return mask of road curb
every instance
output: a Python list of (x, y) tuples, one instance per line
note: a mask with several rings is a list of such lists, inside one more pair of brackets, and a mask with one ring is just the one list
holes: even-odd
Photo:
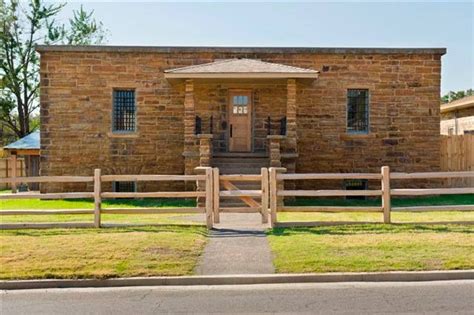
[(390, 272), (358, 273), (333, 273), (311, 274), (285, 274), (229, 275), (191, 276), (169, 277), (148, 277), (126, 278), (104, 279), (55, 279), (33, 280), (18, 280), (0, 281), (0, 289), (5, 290), (55, 288), (109, 287), (146, 286), (223, 285), (268, 284), (297, 283), (353, 282), (401, 282), (424, 281), (463, 280), (474, 280), (474, 268), (473, 270), (453, 271)]

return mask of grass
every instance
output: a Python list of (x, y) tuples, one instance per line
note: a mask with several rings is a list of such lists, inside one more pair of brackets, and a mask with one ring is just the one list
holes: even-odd
[[(474, 194), (462, 194), (460, 195), (449, 195), (427, 196), (408, 198), (401, 198), (393, 197), (391, 200), (392, 207), (426, 206), (430, 205), (435, 206), (440, 205), (467, 205), (474, 204)], [(365, 200), (361, 199), (327, 198), (328, 199), (304, 198), (297, 198), (297, 199), (287, 202), (288, 205), (297, 206), (380, 206), (381, 202), (380, 198), (373, 198)]]
[(163, 227), (88, 229), (15, 230), (8, 230), (0, 231), (0, 279), (76, 278), (101, 278), (143, 276), (175, 276), (192, 274), (198, 258), (205, 246), (207, 233), (204, 227), (170, 227)]
[[(331, 213), (287, 212), (282, 213), (278, 213), (277, 217), (279, 222), (292, 222), (327, 221), (345, 221), (368, 222), (383, 222), (383, 213), (353, 213), (347, 212)], [(474, 221), (474, 212), (460, 211), (441, 211), (437, 212), (422, 212), (418, 213), (406, 212), (392, 212), (391, 217), (392, 223), (440, 222), (455, 221)]]
[(381, 271), (410, 270), (437, 270), (474, 269), (474, 227), (457, 225), (383, 225), (369, 224), (363, 225), (304, 228), (276, 228), (267, 232), (270, 245), (274, 255), (274, 266), (279, 273), (338, 272), (358, 272)]
[[(64, 200), (20, 199), (22, 200), (2, 200), (0, 209), (17, 210), (38, 210), (42, 209), (46, 210), (61, 209), (93, 209), (93, 201), (84, 199)], [(136, 214), (101, 214), (102, 223), (120, 223), (143, 224), (202, 224), (202, 222), (186, 219), (194, 214)], [(113, 200), (104, 200), (103, 204), (103, 208), (131, 208), (154, 207), (170, 208), (179, 207), (194, 207), (196, 204), (194, 200), (172, 199), (117, 199)], [(6, 215), (0, 217), (0, 223), (44, 223), (49, 222), (53, 223), (66, 222), (93, 222), (93, 215)]]
[[(278, 221), (284, 222), (293, 221), (305, 222), (310, 221), (347, 221), (370, 222), (382, 222), (383, 218), (383, 213), (356, 213), (352, 212), (332, 213), (291, 212), (282, 212), (278, 214)], [(422, 222), (463, 221), (474, 221), (474, 212), (458, 211), (441, 211), (437, 212), (391, 212), (392, 222), (397, 223)], [(467, 205), (474, 204), (474, 195), (450, 195), (408, 198), (392, 198), (392, 207), (402, 207), (432, 205), (434, 206), (451, 205)], [(381, 199), (370, 199), (366, 200), (350, 199), (329, 199), (301, 198), (286, 202), (287, 205), (300, 206), (381, 206)]]
[[(84, 199), (45, 200), (35, 199), (18, 199), (16, 200), (2, 200), (1, 209), (15, 210), (26, 209), (30, 210), (41, 209), (94, 209), (94, 204), (92, 200)], [(102, 203), (103, 208), (123, 208), (146, 207), (195, 207), (195, 200), (173, 199), (149, 199), (114, 199), (104, 200)]]

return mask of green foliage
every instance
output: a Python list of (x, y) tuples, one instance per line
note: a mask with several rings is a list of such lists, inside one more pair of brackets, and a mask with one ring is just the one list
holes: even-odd
[(73, 17), (65, 26), (54, 19), (66, 4), (45, 4), (40, 0), (31, 0), (28, 4), (15, 0), (0, 0), (0, 119), (0, 123), (13, 131), (18, 137), (22, 137), (30, 133), (38, 123), (30, 122), (39, 108), (39, 57), (35, 50), (35, 46), (39, 44), (69, 44), (73, 45), (96, 44), (103, 42), (106, 34), (102, 23), (96, 22), (93, 16), (93, 12), (87, 12), (81, 7), (79, 11), (73, 11)]
[(457, 92), (451, 91), (445, 95), (441, 98), (441, 101), (444, 105), (444, 103), (448, 103), (465, 97), (474, 95), (474, 89), (469, 89), (465, 91), (464, 90), (458, 91)]

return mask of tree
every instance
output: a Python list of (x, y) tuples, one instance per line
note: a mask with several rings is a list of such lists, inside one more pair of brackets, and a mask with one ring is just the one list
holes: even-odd
[(459, 99), (464, 98), (462, 97), (470, 96), (474, 95), (474, 90), (472, 89), (465, 90), (467, 91), (461, 90), (456, 92), (452, 91), (449, 92), (441, 98), (441, 101), (443, 104), (446, 103)]
[(0, 123), (15, 133), (17, 137), (22, 137), (28, 134), (37, 127), (32, 120), (32, 116), (39, 107), (39, 57), (35, 50), (36, 44), (59, 44), (82, 45), (98, 44), (104, 41), (106, 31), (101, 23), (96, 21), (93, 17), (93, 11), (89, 12), (85, 11), (82, 6), (78, 11), (73, 11), (73, 17), (69, 20), (67, 25), (58, 22), (54, 19), (66, 4), (43, 4), (41, 0), (31, 0), (25, 8), (18, 0), (0, 0)]

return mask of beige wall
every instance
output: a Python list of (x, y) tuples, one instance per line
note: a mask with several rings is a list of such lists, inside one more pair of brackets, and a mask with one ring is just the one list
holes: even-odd
[(443, 135), (450, 135), (450, 129), (452, 130), (451, 133), (453, 135), (463, 135), (465, 131), (473, 131), (474, 133), (474, 115), (469, 117), (454, 118), (452, 119), (442, 120), (440, 123), (440, 133)]

